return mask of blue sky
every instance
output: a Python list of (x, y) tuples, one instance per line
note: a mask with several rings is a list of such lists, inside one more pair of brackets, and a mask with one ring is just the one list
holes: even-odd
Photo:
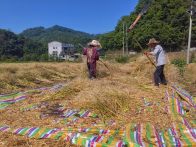
[(39, 26), (50, 27), (54, 25), (59, 25), (77, 30), (95, 34), (109, 32), (107, 31), (112, 31), (115, 27), (119, 19), (124, 15), (129, 15), (131, 11), (133, 11), (138, 1), (139, 0), (0, 0), (0, 28), (8, 29), (16, 33), (19, 33), (25, 29)]

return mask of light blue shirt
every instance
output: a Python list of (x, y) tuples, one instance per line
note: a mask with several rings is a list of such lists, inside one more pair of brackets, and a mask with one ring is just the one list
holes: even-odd
[(153, 52), (150, 52), (155, 56), (156, 60), (156, 65), (159, 66), (167, 64), (166, 63), (166, 59), (165, 52), (161, 46), (160, 45), (156, 45), (156, 46)]

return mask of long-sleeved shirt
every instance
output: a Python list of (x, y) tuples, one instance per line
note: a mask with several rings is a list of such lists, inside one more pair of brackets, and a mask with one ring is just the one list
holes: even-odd
[(160, 45), (156, 45), (154, 51), (151, 52), (151, 54), (153, 54), (155, 56), (156, 60), (156, 65), (159, 66), (167, 64), (166, 63), (165, 51), (163, 49)]
[(96, 48), (95, 47), (93, 48), (84, 48), (83, 51), (83, 55), (86, 55), (87, 57), (87, 62), (90, 63), (95, 63), (98, 59), (99, 61), (99, 54)]

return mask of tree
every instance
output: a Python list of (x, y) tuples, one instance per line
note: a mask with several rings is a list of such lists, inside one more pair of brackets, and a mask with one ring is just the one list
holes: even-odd
[[(188, 33), (188, 27), (189, 19), (187, 11), (190, 3), (187, 2), (187, 0), (161, 0), (157, 1), (153, 0), (139, 0), (138, 4), (135, 9), (129, 16), (125, 16), (120, 19), (114, 31), (110, 33), (100, 36), (103, 47), (107, 49), (122, 49), (122, 27), (123, 21), (124, 23), (131, 25), (146, 3), (151, 2), (151, 4), (146, 14), (142, 16), (142, 17), (134, 28), (128, 35), (129, 41), (129, 48), (139, 51), (141, 50), (135, 41), (135, 38), (143, 47), (147, 47), (146, 44), (150, 38), (154, 38), (158, 39), (167, 51), (174, 51), (179, 50), (186, 45), (187, 41)], [(112, 45), (109, 39), (113, 41)], [(192, 28), (195, 30), (195, 27)]]
[(17, 57), (18, 58), (22, 57), (23, 56), (23, 52), (24, 38), (21, 38), (16, 35), (13, 33), (9, 31), (3, 30), (0, 29), (0, 56), (4, 56), (4, 58), (9, 58), (13, 56)]

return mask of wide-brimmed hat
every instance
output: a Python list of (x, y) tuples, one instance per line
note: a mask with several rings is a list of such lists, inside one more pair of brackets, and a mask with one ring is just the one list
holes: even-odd
[(154, 38), (151, 38), (148, 43), (147, 45), (150, 46), (148, 45), (154, 44), (158, 44), (160, 42), (158, 41)]
[(92, 40), (89, 44), (88, 42), (88, 46), (94, 46), (102, 48), (100, 47), (102, 47), (99, 41), (95, 40)]

